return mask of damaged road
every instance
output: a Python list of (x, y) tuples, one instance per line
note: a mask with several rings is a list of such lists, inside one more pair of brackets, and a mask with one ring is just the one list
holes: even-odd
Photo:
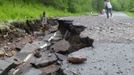
[[(94, 48), (84, 48), (80, 50), (73, 53), (72, 54), (76, 56), (79, 55), (79, 56), (83, 56), (87, 58), (87, 61), (83, 64), (77, 64), (75, 65), (70, 63), (69, 64), (67, 60), (63, 62), (63, 66), (62, 67), (68, 75), (108, 75), (133, 75), (134, 73), (134, 51), (134, 18), (119, 16), (115, 16), (109, 19), (104, 18), (106, 17), (100, 16), (81, 16), (77, 17), (63, 17), (63, 19), (70, 20), (74, 20), (74, 22), (72, 22), (76, 25), (80, 25), (82, 24), (86, 27), (87, 27), (81, 34), (82, 38), (84, 36), (88, 36), (92, 38), (94, 38), (95, 42), (94, 43)], [(71, 74), (72, 72), (74, 74)], [(71, 73), (69, 73), (70, 71)]]
[[(5, 31), (3, 32), (1, 29), (2, 36), (1, 34), (1, 39), (3, 39), (1, 45), (1, 49), (4, 49), (0, 52), (1, 58), (0, 64), (1, 64), (0, 70), (0, 74), (3, 75), (49, 75), (67, 75), (63, 72), (65, 71), (62, 69), (62, 64), (64, 60), (68, 59), (69, 62), (82, 63), (87, 60), (85, 59), (87, 58), (77, 57), (68, 57), (68, 54), (79, 50), (86, 47), (92, 47), (93, 49), (93, 44), (94, 40), (88, 37), (82, 37), (81, 38), (80, 33), (85, 30), (86, 27), (79, 25), (81, 26), (77, 26), (73, 25), (73, 21), (67, 20), (58, 19), (40, 18), (42, 19), (32, 20), (28, 20), (25, 22), (15, 22), (11, 23), (11, 26)], [(19, 32), (15, 34), (10, 34), (15, 32)], [(75, 59), (75, 61), (70, 59)], [(46, 23), (41, 23), (44, 22)], [(47, 24), (46, 22), (47, 20)]]
[[(20, 23), (16, 22), (11, 23), (14, 27), (8, 28), (12, 31), (5, 30), (1, 31), (3, 35), (0, 40), (2, 40), (1, 47), (2, 53), (1, 51), (0, 70), (1, 75), (134, 75), (134, 54), (133, 56), (134, 50), (133, 52), (134, 46), (134, 20), (133, 18), (125, 17), (115, 17), (108, 19), (107, 19), (102, 16), (81, 16), (79, 17), (65, 17), (58, 19), (49, 19), (43, 18), (35, 20), (28, 21)], [(14, 34), (12, 36), (17, 35), (14, 37), (9, 37), (13, 31), (15, 25), (15, 31), (21, 32), (22, 33), (18, 35)], [(9, 52), (13, 51), (13, 53), (9, 57), (7, 53), (9, 50)], [(4, 40), (4, 39), (8, 39), (9, 40)], [(33, 29), (36, 28), (38, 29)], [(6, 50), (7, 52), (4, 51)]]

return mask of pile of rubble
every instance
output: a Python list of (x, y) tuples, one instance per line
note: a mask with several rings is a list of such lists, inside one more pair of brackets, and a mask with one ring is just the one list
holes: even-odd
[[(21, 22), (13, 22), (11, 27), (17, 31), (19, 32), (19, 36), (12, 37), (8, 36), (11, 34), (9, 33), (5, 34), (1, 37), (7, 37), (12, 38), (12, 39), (4, 41), (4, 44), (0, 46), (5, 46), (3, 49), (3, 51), (0, 51), (0, 58), (1, 56), (0, 65), (0, 74), (3, 75), (67, 75), (61, 67), (64, 60), (68, 60), (69, 63), (75, 64), (79, 64), (84, 63), (87, 59), (86, 57), (77, 55), (78, 56), (72, 55), (71, 54), (71, 53), (79, 50), (86, 47), (93, 47), (93, 44), (94, 40), (88, 37), (80, 37), (80, 34), (86, 27), (80, 25), (80, 26), (73, 25), (73, 21), (71, 20), (65, 20), (56, 18), (56, 19), (47, 19), (44, 12), (43, 17), (40, 18), (42, 19), (34, 20), (28, 20), (25, 22), (19, 23)], [(10, 33), (12, 31), (11, 29)]]

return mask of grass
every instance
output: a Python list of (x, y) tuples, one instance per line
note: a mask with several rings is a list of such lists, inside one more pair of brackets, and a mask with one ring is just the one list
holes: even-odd
[(29, 18), (34, 18), (38, 17), (43, 13), (41, 12), (46, 11), (47, 15), (50, 16), (70, 16), (75, 15), (79, 15), (82, 13), (76, 13), (74, 14), (64, 11), (53, 8), (54, 7), (44, 6), (43, 4), (39, 3), (35, 3), (31, 4), (33, 3), (28, 4), (18, 3), (14, 4), (9, 2), (5, 2), (4, 4), (3, 2), (1, 6), (0, 4), (0, 21), (11, 20), (23, 20)]
[(0, 0), (0, 29), (4, 29), (8, 27), (8, 25), (4, 22), (16, 20), (19, 21), (23, 21), (27, 19), (39, 18), (37, 17), (41, 16), (44, 11), (48, 14), (46, 15), (50, 17), (59, 16), (77, 16), (82, 14), (84, 13), (74, 13), (76, 14), (68, 12), (64, 10), (60, 10), (55, 8), (51, 6), (46, 6), (41, 3), (37, 0), (29, 0), (25, 2), (22, 2), (25, 0)]
[(18, 20), (21, 21), (19, 20), (24, 21), (25, 19), (29, 19), (38, 18), (43, 12), (44, 11), (45, 11), (49, 17), (60, 16), (75, 16), (83, 14), (84, 13), (77, 13), (73, 14), (69, 12), (57, 9), (56, 9), (53, 7), (48, 6), (44, 6), (43, 4), (35, 2), (31, 3), (26, 3), (26, 4), (22, 2), (19, 2), (19, 1), (15, 3), (11, 2), (8, 0), (0, 0), (0, 29), (6, 28), (7, 26), (7, 25), (3, 23), (6, 21)]
[(126, 12), (128, 11), (125, 12), (128, 16), (133, 17), (134, 17), (134, 12)]
[(19, 5), (15, 6), (15, 7), (11, 5), (7, 6), (1, 6), (0, 9), (0, 20), (12, 20), (17, 19), (18, 20), (28, 18), (32, 18), (30, 17), (34, 18), (40, 16), (40, 13), (41, 15), (43, 11), (46, 11), (49, 16), (51, 15), (52, 16), (59, 16), (72, 15), (71, 13), (66, 12), (54, 9), (55, 8), (49, 7), (45, 7), (41, 5), (39, 6), (37, 5), (33, 7), (33, 5), (23, 6), (23, 7)]

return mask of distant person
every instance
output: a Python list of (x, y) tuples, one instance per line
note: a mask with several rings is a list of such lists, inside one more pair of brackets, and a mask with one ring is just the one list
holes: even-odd
[(112, 17), (112, 6), (110, 1), (108, 0), (104, 0), (104, 4), (106, 12), (107, 18), (109, 18), (109, 12)]

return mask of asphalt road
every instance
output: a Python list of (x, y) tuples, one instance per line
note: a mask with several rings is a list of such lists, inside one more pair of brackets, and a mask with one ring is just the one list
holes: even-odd
[[(131, 18), (124, 14), (125, 13), (115, 12), (113, 16), (109, 19), (107, 19), (105, 15), (97, 16), (88, 16), (70, 17), (63, 17), (63, 19), (69, 19), (74, 20), (74, 24), (79, 25), (83, 25), (87, 27), (85, 31), (84, 30), (81, 34), (82, 37), (88, 36), (94, 39), (95, 40), (94, 44), (95, 48), (94, 49), (90, 48), (85, 48), (73, 53), (73, 54), (86, 56), (88, 59), (85, 63), (76, 65), (68, 63), (66, 60), (63, 63), (63, 69), (67, 72), (71, 72), (77, 75), (134, 75), (134, 18)], [(70, 75), (72, 74), (67, 74)]]

